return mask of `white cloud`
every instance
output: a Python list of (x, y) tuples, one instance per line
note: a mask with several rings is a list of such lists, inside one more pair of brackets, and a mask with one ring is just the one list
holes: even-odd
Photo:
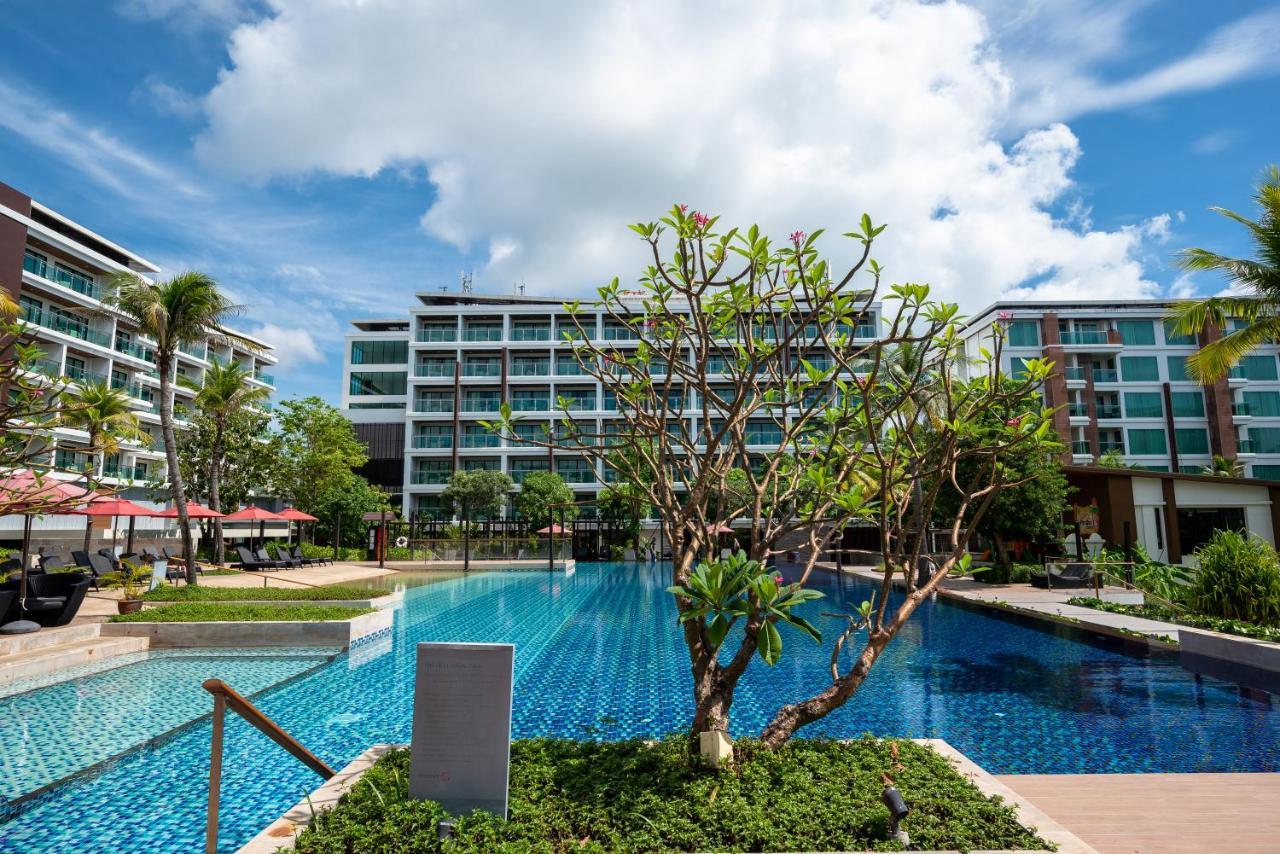
[(186, 120), (193, 120), (201, 115), (201, 103), (199, 98), (166, 82), (154, 75), (149, 75), (134, 92), (134, 97), (147, 103), (160, 114), (172, 116)]
[(197, 140), (197, 156), (210, 167), (255, 181), (323, 174), (360, 176), (424, 166), (436, 191), (421, 219), (425, 232), (464, 251), (477, 244), (489, 247), (478, 285), (496, 290), (523, 279), (535, 293), (583, 293), (616, 274), (629, 279), (647, 260), (625, 223), (656, 217), (674, 201), (722, 214), (729, 223), (758, 222), (779, 237), (796, 228), (846, 230), (864, 210), (891, 225), (877, 254), (895, 279), (931, 281), (942, 294), (973, 307), (1009, 290), (1020, 295), (1078, 293), (1136, 296), (1155, 292), (1139, 261), (1144, 242), (1160, 236), (1150, 223), (1109, 231), (1092, 228), (1071, 178), (1080, 143), (1066, 125), (1050, 124), (1005, 145), (1000, 138), (1014, 107), (1010, 80), (979, 11), (958, 3), (820, 1), (800, 7), (725, 2), (694, 5), (667, 0), (638, 7), (622, 2), (511, 6), (497, 16), (479, 6), (398, 2), (355, 4), (333, 0), (274, 0), (274, 16), (236, 28), (229, 43), (230, 65), (204, 103), (210, 124)]
[(272, 323), (267, 323), (248, 330), (249, 334), (270, 343), (279, 361), (277, 370), (282, 372), (296, 369), (306, 364), (324, 362), (326, 357), (310, 332), (305, 328), (283, 326)]
[(251, 0), (118, 0), (115, 8), (123, 16), (139, 20), (160, 20), (177, 29), (190, 31), (208, 27), (227, 28), (252, 16), (256, 3)]
[(1221, 153), (1231, 146), (1235, 141), (1237, 134), (1230, 130), (1223, 129), (1209, 133), (1196, 139), (1191, 146), (1191, 152), (1206, 156)]

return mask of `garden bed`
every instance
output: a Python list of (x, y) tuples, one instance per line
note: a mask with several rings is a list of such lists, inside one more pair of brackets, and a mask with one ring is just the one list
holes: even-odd
[(403, 601), (403, 591), (346, 585), (330, 585), (318, 587), (213, 587), (187, 585), (179, 587), (160, 587), (143, 595), (145, 605), (170, 608), (179, 603), (239, 603), (245, 605), (263, 605), (279, 607), (322, 605), (362, 609), (395, 607)]
[(348, 620), (366, 613), (373, 609), (328, 605), (312, 605), (286, 606), (231, 603), (180, 602), (160, 609), (148, 609), (129, 614), (116, 615), (109, 618), (112, 623), (163, 622), (196, 623), (205, 622), (329, 621)]
[(1068, 604), (1130, 616), (1139, 617), (1179, 625), (1271, 642), (1280, 643), (1280, 629), (1244, 622), (1191, 613), (1177, 612), (1169, 608), (1149, 605), (1137, 606), (1102, 601), (1089, 597), (1076, 597), (1068, 600)]
[(393, 610), (310, 604), (268, 603), (261, 604), (184, 602), (146, 609), (140, 612), (112, 617), (102, 628), (102, 636), (147, 637), (152, 648), (333, 646), (346, 648), (359, 639), (390, 629), (394, 618)]
[(997, 797), (989, 797), (934, 750), (910, 741), (865, 738), (850, 742), (797, 740), (774, 754), (743, 740), (736, 745), (738, 763), (720, 774), (690, 758), (681, 739), (671, 739), (655, 745), (637, 741), (605, 743), (542, 739), (515, 741), (512, 746), (509, 821), (480, 812), (457, 820), (453, 839), (441, 846), (436, 826), (445, 816), (438, 803), (408, 799), (409, 754), (397, 749), (381, 757), (330, 810), (321, 812), (297, 838), (296, 849), (313, 854), (401, 850), (594, 852), (611, 851), (810, 851), (897, 850), (901, 846), (888, 840), (888, 812), (881, 802), (882, 774), (891, 774), (912, 810), (903, 824), (917, 850), (1053, 849), (1051, 844), (1018, 822), (1017, 810)]

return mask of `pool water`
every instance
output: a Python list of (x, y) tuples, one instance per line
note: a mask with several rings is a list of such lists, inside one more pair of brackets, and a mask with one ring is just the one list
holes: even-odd
[[(940, 602), (925, 605), (883, 655), (867, 682), (846, 707), (802, 731), (809, 735), (850, 736), (862, 734), (944, 738), (993, 773), (1041, 773), (1280, 770), (1280, 716), (1267, 698), (1182, 669), (1174, 656), (1137, 657), (1069, 630), (1051, 631), (976, 609)], [(579, 564), (576, 573), (484, 572), (409, 586), (391, 633), (253, 697), (263, 710), (336, 769), (374, 743), (409, 740), (416, 642), (429, 640), (510, 642), (516, 644), (515, 734), (608, 739), (665, 735), (688, 724), (690, 675), (663, 569), (625, 564)], [(205, 718), (14, 806), (0, 829), (0, 851), (197, 851), (202, 845), (210, 730)], [(238, 718), (228, 721), (223, 777), (222, 848), (230, 852), (318, 785), (319, 779)], [(806, 616), (830, 633), (821, 647), (785, 627), (783, 660), (773, 669), (755, 661), (740, 686), (732, 714), (735, 735), (756, 734), (778, 705), (823, 687), (835, 621), (817, 612), (852, 609), (869, 594), (864, 583), (824, 574), (811, 580), (828, 598), (806, 606)], [(23, 708), (4, 714), (57, 718), (68, 697), (94, 676), (22, 694)], [(125, 684), (145, 666), (155, 671), (148, 679), (185, 680), (177, 665), (162, 658), (113, 670), (111, 678)], [(253, 690), (251, 679), (237, 676), (229, 663), (222, 675), (234, 687)], [(13, 742), (5, 729), (4, 751), (37, 749)], [(98, 760), (89, 754), (74, 757), (85, 767)]]

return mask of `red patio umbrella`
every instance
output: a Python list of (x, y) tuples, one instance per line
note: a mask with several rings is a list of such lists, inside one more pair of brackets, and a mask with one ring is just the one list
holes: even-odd
[(732, 534), (735, 530), (731, 527), (720, 523), (707, 525), (707, 532), (716, 535), (725, 534)]
[(36, 632), (40, 627), (36, 622), (24, 619), (28, 577), (28, 561), (33, 516), (65, 512), (71, 507), (86, 500), (90, 493), (87, 489), (24, 469), (0, 478), (0, 500), (13, 511), (24, 516), (19, 591), (19, 619), (0, 628), (0, 633), (9, 634)]
[[(225, 514), (220, 513), (211, 509), (206, 506), (193, 502), (187, 502), (187, 511), (188, 517), (193, 519), (210, 518), (225, 518)], [(176, 505), (173, 507), (159, 512), (154, 515), (158, 518), (178, 518), (178, 513)]]
[(224, 521), (259, 521), (259, 541), (265, 538), (265, 521), (288, 521), (287, 517), (254, 505), (249, 505), (224, 517)]
[(558, 535), (563, 535), (568, 533), (568, 529), (556, 523), (554, 523), (535, 532), (539, 534), (549, 535), (553, 534)]
[(112, 549), (114, 554), (116, 543), (116, 518), (123, 516), (130, 517), (129, 531), (126, 543), (126, 552), (131, 552), (133, 547), (135, 520), (138, 516), (149, 517), (158, 516), (160, 511), (145, 507), (118, 496), (99, 496), (80, 508), (68, 512), (89, 517), (112, 517)]
[[(294, 508), (290, 507), (282, 510), (278, 515), (292, 522), (298, 522), (298, 535), (299, 543), (301, 540), (301, 527), (302, 523), (319, 521), (317, 517)], [(290, 526), (290, 542), (292, 545), (292, 526)]]

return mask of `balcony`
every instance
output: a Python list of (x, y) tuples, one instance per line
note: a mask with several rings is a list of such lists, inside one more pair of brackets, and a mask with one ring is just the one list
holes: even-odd
[(92, 278), (56, 264), (51, 266), (47, 261), (31, 251), (25, 250), (23, 266), (24, 270), (47, 280), (63, 286), (83, 295), (96, 299), (100, 299), (101, 291)]
[(1082, 417), (1087, 418), (1089, 413), (1087, 403), (1082, 403), (1074, 402), (1067, 405), (1069, 417)]
[(510, 374), (512, 377), (549, 376), (550, 372), (550, 364), (549, 360), (513, 360), (511, 367)]
[(131, 465), (108, 462), (103, 469), (103, 476), (113, 478), (127, 480), (146, 480), (148, 476), (148, 468), (146, 464)]
[(628, 327), (617, 325), (606, 324), (603, 331), (603, 339), (609, 341), (626, 341), (639, 340), (640, 336), (639, 332)]
[(1065, 379), (1069, 381), (1083, 381), (1086, 379), (1084, 366), (1067, 366), (1062, 369)]
[(186, 355), (203, 360), (207, 358), (207, 345), (204, 341), (196, 344), (186, 344), (179, 347), (180, 352)]
[(417, 413), (452, 413), (454, 410), (454, 399), (451, 397), (447, 399), (423, 399), (415, 400), (413, 411)]
[(415, 365), (414, 372), (414, 377), (438, 377), (453, 378), (455, 370), (455, 363), (447, 360), (439, 360), (437, 361), (429, 361), (419, 362)]
[(1095, 383), (1115, 383), (1119, 382), (1119, 377), (1117, 369), (1095, 369), (1093, 372), (1093, 379)]
[(134, 381), (131, 382), (126, 379), (121, 379), (113, 377), (110, 384), (112, 388), (125, 391), (131, 398), (142, 399), (143, 391), (143, 387), (140, 382)]
[(117, 352), (142, 360), (149, 362), (154, 363), (155, 359), (154, 351), (150, 347), (146, 347), (117, 337), (115, 341), (114, 348)]
[(453, 342), (457, 341), (457, 330), (453, 325), (445, 326), (425, 326), (418, 331), (415, 340), (420, 343), (439, 342)]
[(576, 361), (561, 361), (556, 363), (556, 376), (588, 376), (587, 371)]
[(556, 409), (572, 412), (588, 412), (596, 410), (596, 400), (594, 395), (587, 397), (561, 396), (557, 397)]
[(514, 483), (521, 484), (527, 475), (535, 473), (544, 472), (549, 470), (544, 467), (533, 469), (514, 469), (509, 473)]
[(254, 379), (264, 384), (274, 386), (275, 384), (275, 380), (274, 375), (259, 371), (254, 373)]
[(475, 326), (467, 327), (464, 331), (463, 340), (467, 342), (498, 342), (502, 341), (502, 328), (500, 324), (495, 325)]
[(498, 362), (469, 362), (464, 365), (463, 372), (463, 376), (468, 377), (499, 377), (501, 374), (501, 364)]
[(1076, 331), (1064, 331), (1059, 334), (1061, 344), (1065, 346), (1100, 345), (1105, 345), (1109, 343), (1108, 332), (1100, 330), (1080, 330)]
[(1096, 408), (1096, 417), (1100, 420), (1106, 420), (1119, 419), (1122, 417), (1121, 408), (1118, 404), (1099, 404)]
[(549, 411), (549, 396), (539, 396), (537, 397), (521, 397), (513, 398), (510, 403), (512, 411), (518, 412), (541, 411)]
[(1124, 446), (1123, 442), (1109, 441), (1100, 441), (1099, 446), (1100, 453), (1104, 454), (1110, 452), (1124, 453)]
[(77, 452), (60, 449), (56, 449), (54, 457), (54, 467), (59, 470), (79, 472), (89, 470), (93, 467), (95, 461), (92, 454), (84, 452)]
[(74, 318), (30, 306), (24, 306), (21, 313), (21, 319), (29, 323), (36, 324), (68, 336), (104, 347), (111, 348), (111, 336), (106, 332), (90, 327), (86, 319)]
[(565, 483), (574, 484), (591, 484), (597, 481), (595, 473), (591, 468), (559, 468), (557, 472)]
[(451, 432), (443, 435), (417, 435), (413, 437), (412, 448), (417, 450), (428, 449), (447, 449), (452, 448), (452, 437)]
[(411, 473), (411, 484), (416, 485), (447, 485), (452, 472), (448, 470), (416, 470)]
[(52, 378), (56, 378), (61, 376), (61, 366), (58, 361), (50, 359), (36, 359), (27, 364), (27, 368), (30, 372), (40, 374)]
[(477, 433), (464, 433), (461, 442), (461, 447), (466, 448), (497, 448), (501, 446), (501, 440), (498, 434), (488, 431)]
[(1229, 369), (1227, 376), (1229, 386), (1238, 386), (1248, 382), (1250, 378), (1243, 367), (1238, 365)]
[(1246, 439), (1242, 439), (1237, 442), (1238, 455), (1244, 456), (1245, 455), (1255, 455), (1257, 452), (1254, 447), (1252, 440)]
[(1253, 414), (1248, 403), (1242, 402), (1237, 402), (1232, 404), (1231, 409), (1232, 414), (1236, 416), (1244, 416), (1251, 417)]
[(1092, 452), (1090, 444), (1086, 439), (1079, 441), (1073, 441), (1071, 444), (1072, 455), (1077, 456), (1092, 457)]
[(464, 398), (461, 409), (462, 412), (469, 413), (495, 413), (499, 411), (500, 407), (500, 399), (497, 395), (490, 397), (486, 397)]
[(65, 370), (65, 376), (74, 381), (80, 384), (93, 383), (107, 383), (107, 376), (102, 373), (93, 372), (81, 367), (68, 365)]
[(549, 325), (545, 326), (523, 326), (517, 325), (512, 329), (511, 336), (511, 340), (515, 342), (540, 341), (550, 341), (551, 337), (551, 330)]
[(757, 445), (777, 447), (782, 441), (784, 434), (780, 431), (749, 431), (744, 434), (744, 440), (747, 445)]

